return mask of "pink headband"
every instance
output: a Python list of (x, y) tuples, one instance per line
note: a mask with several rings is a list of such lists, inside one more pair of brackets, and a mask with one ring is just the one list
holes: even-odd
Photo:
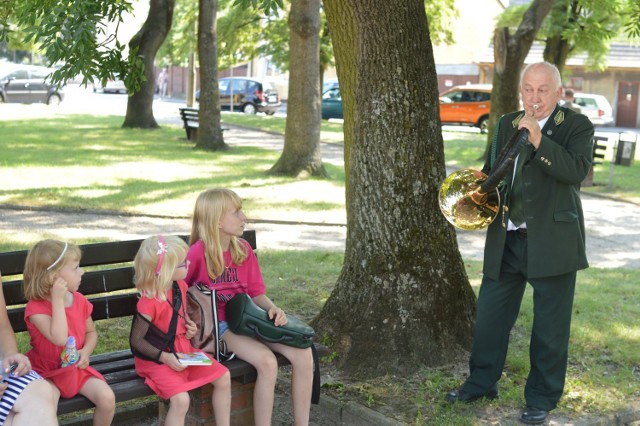
[(160, 275), (161, 268), (163, 261), (165, 252), (166, 254), (167, 252), (168, 247), (165, 243), (165, 241), (163, 235), (159, 235), (159, 239), (158, 244), (159, 247), (157, 251), (157, 255), (159, 256), (157, 265), (155, 273), (156, 277)]

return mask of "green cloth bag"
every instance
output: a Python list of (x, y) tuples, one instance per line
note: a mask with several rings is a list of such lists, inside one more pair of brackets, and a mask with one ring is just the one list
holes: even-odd
[(312, 327), (296, 317), (292, 315), (287, 315), (288, 323), (282, 326), (275, 326), (265, 310), (256, 305), (247, 294), (242, 293), (236, 295), (226, 303), (226, 320), (231, 331), (237, 334), (252, 336), (267, 342), (278, 343), (298, 348), (310, 348), (313, 344), (312, 339), (315, 333)]

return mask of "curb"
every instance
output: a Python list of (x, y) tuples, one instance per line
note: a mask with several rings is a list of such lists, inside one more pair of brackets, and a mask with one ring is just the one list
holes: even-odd
[(592, 420), (588, 420), (584, 423), (576, 423), (577, 425), (584, 426), (610, 426), (614, 425), (618, 426), (629, 425), (636, 425), (640, 423), (640, 406), (633, 406), (618, 413), (608, 415), (598, 419)]
[[(275, 131), (262, 129), (254, 127), (232, 123), (224, 123), (223, 117), (221, 117), (221, 126), (223, 123), (225, 127), (234, 128), (240, 130), (253, 131), (260, 132), (274, 136), (281, 137), (284, 139), (285, 135), (282, 133)], [(323, 144), (335, 145), (339, 145), (344, 146), (344, 141), (324, 140), (321, 137), (320, 142)]]
[(327, 396), (321, 396), (318, 407), (324, 411), (330, 414), (336, 425), (344, 426), (348, 425), (353, 426), (404, 426), (408, 424), (389, 418), (378, 412), (353, 402), (342, 402)]

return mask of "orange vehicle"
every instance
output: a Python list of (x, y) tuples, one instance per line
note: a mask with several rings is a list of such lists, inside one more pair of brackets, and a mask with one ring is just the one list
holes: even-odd
[(490, 99), (491, 95), (492, 85), (488, 84), (468, 84), (470, 85), (456, 86), (444, 92), (440, 96), (440, 119), (442, 124), (453, 125), (457, 125), (474, 126), (480, 129), (481, 133), (487, 133), (488, 123), (491, 105)]

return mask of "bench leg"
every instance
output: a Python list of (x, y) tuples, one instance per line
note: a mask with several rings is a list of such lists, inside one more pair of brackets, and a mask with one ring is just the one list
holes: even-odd
[[(231, 398), (231, 426), (244, 426), (254, 424), (253, 397), (254, 387), (255, 383), (242, 384), (232, 379)], [(190, 406), (185, 421), (185, 426), (215, 425), (215, 420), (211, 400), (213, 386), (209, 384), (189, 392), (190, 398)], [(169, 400), (162, 400), (160, 404), (159, 413), (159, 423), (163, 424), (169, 408)]]
[(188, 127), (186, 129), (187, 139), (191, 141), (196, 141), (198, 137), (198, 128)]

